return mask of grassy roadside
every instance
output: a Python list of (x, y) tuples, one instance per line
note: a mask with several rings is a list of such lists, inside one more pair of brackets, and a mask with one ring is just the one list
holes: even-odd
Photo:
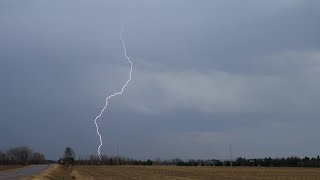
[(66, 180), (70, 180), (75, 179), (71, 177), (72, 167), (69, 167), (56, 164), (57, 165), (53, 165), (48, 169), (44, 171), (39, 174), (34, 175), (28, 178), (23, 179), (25, 180), (62, 180), (60, 179)]

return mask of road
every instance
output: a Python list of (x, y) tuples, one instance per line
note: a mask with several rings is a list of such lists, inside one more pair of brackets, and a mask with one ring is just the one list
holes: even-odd
[(51, 166), (52, 165), (33, 165), (35, 166), (30, 166), (25, 168), (21, 168), (19, 169), (2, 172), (0, 172), (0, 180), (17, 180), (23, 178), (28, 177), (41, 172), (45, 170)]

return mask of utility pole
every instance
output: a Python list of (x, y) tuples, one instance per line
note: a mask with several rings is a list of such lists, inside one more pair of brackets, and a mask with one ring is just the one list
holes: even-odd
[(119, 165), (119, 161), (118, 148), (118, 143), (117, 145), (117, 165)]
[(230, 164), (232, 168), (232, 145), (230, 143)]

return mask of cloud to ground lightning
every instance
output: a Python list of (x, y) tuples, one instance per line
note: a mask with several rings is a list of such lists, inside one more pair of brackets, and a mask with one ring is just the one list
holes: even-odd
[(106, 98), (105, 105), (101, 111), (100, 110), (100, 114), (95, 117), (94, 121), (96, 128), (97, 135), (99, 136), (100, 144), (98, 147), (98, 156), (101, 160), (100, 153), (100, 151), (102, 144), (103, 146), (102, 137), (99, 131), (99, 127), (97, 121), (102, 115), (105, 110), (108, 106), (109, 100), (110, 99), (115, 96), (120, 95), (124, 92), (124, 90), (130, 81), (131, 81), (132, 77), (133, 64), (131, 60), (127, 55), (127, 53), (125, 43), (123, 38), (122, 35), (124, 31), (123, 28), (120, 34), (120, 39), (122, 43), (124, 54), (126, 59), (130, 64), (129, 78), (123, 86), (122, 85), (121, 91), (119, 91), (111, 95)]

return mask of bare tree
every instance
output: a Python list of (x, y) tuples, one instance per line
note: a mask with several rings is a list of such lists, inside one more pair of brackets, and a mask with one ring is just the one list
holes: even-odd
[(66, 147), (65, 151), (64, 152), (64, 161), (66, 165), (73, 164), (75, 163), (75, 155), (74, 150), (70, 147)]
[(6, 155), (6, 154), (0, 150), (0, 164), (2, 165), (6, 164), (6, 158), (7, 160)]
[(11, 161), (12, 160), (16, 162), (16, 163), (23, 164), (28, 164), (28, 162), (31, 158), (32, 151), (29, 147), (25, 146), (19, 146), (21, 147), (12, 148), (8, 151), (8, 155)]
[(45, 159), (45, 158), (44, 154), (43, 154), (39, 152), (35, 152), (32, 154), (31, 161), (33, 164), (40, 164), (44, 163)]

